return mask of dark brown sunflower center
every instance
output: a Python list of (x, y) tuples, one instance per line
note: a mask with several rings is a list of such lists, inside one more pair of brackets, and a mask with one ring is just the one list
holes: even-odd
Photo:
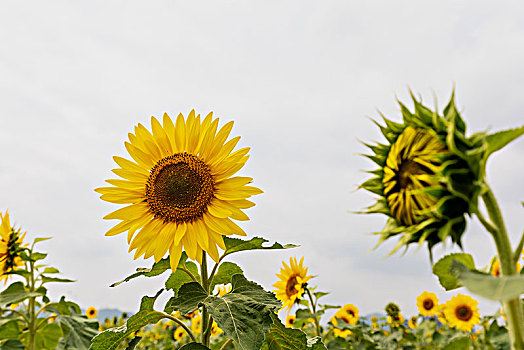
[(286, 286), (286, 293), (288, 297), (290, 297), (294, 295), (300, 291), (296, 289), (296, 285), (298, 284), (296, 276), (292, 276), (292, 277), (288, 279)]
[(431, 310), (433, 307), (434, 306), (434, 302), (430, 299), (425, 299), (423, 302), (423, 306), (425, 310)]
[(428, 173), (428, 169), (425, 169), (412, 159), (407, 159), (401, 163), (398, 173), (398, 183), (400, 188), (404, 189), (408, 187), (412, 182), (411, 177), (414, 175), (418, 175)]
[(350, 323), (350, 319), (348, 317), (344, 316), (340, 316), (339, 318), (346, 323), (350, 324), (348, 323)]
[(467, 322), (468, 321), (472, 318), (473, 314), (473, 313), (470, 307), (466, 305), (459, 305), (455, 310), (455, 314), (456, 316), (459, 320)]
[(152, 169), (146, 187), (146, 192), (147, 202), (151, 210), (155, 216), (164, 220), (179, 223), (186, 222), (190, 222), (202, 216), (206, 212), (208, 204), (213, 197), (214, 189), (214, 181), (207, 165), (196, 156), (185, 153), (178, 153), (161, 159)]
[(94, 310), (90, 310), (88, 311), (89, 315), (94, 315), (95, 313), (95, 311)]
[(350, 310), (346, 312), (353, 317), (355, 317), (355, 314), (353, 310)]
[(288, 319), (288, 323), (292, 325), (294, 324), (295, 320), (293, 317), (291, 317)]

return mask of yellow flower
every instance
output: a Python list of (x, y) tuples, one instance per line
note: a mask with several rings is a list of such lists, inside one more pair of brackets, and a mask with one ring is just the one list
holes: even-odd
[(224, 332), (223, 331), (221, 328), (219, 328), (217, 323), (213, 320), (212, 326), (211, 329), (211, 336), (214, 337)]
[(4, 285), (10, 276), (9, 272), (15, 270), (24, 265), (24, 263), (19, 255), (23, 247), (28, 245), (23, 243), (26, 233), (21, 234), (20, 230), (16, 230), (12, 227), (11, 227), (9, 214), (6, 210), (5, 216), (0, 213), (0, 222), (1, 220), (0, 229), (0, 281), (4, 280)]
[(393, 326), (398, 326), (403, 323), (404, 319), (403, 315), (400, 313), (399, 313), (395, 316), (388, 316), (387, 321), (387, 322)]
[(417, 318), (416, 316), (413, 316), (409, 319), (408, 324), (409, 328), (411, 329), (415, 329), (417, 326)]
[(346, 322), (353, 325), (355, 325), (356, 324), (359, 318), (359, 311), (357, 307), (355, 305), (351, 304), (346, 304), (340, 309), (348, 315), (350, 316), (350, 322)]
[(176, 270), (182, 251), (186, 252), (189, 258), (201, 262), (203, 251), (207, 252), (215, 262), (219, 261), (217, 246), (225, 250), (223, 235), (247, 235), (233, 220), (243, 221), (250, 220), (243, 210), (255, 205), (246, 198), (263, 192), (259, 189), (249, 185), (253, 178), (234, 176), (244, 165), (248, 158), (249, 147), (232, 152), (241, 137), (226, 141), (234, 123), (228, 123), (218, 130), (219, 119), (209, 113), (203, 120), (192, 110), (186, 119), (180, 113), (174, 123), (166, 113), (161, 124), (155, 117), (151, 118), (151, 132), (141, 124), (135, 127), (135, 134), (129, 133), (129, 142), (124, 142), (132, 160), (114, 156), (115, 162), (121, 167), (112, 171), (123, 179), (105, 180), (113, 186), (97, 188), (102, 200), (127, 205), (103, 218), (122, 220), (105, 234), (110, 236), (128, 231), (129, 251), (136, 250), (134, 259), (143, 255), (146, 259), (153, 256), (157, 263), (169, 251), (171, 267)]
[(290, 265), (288, 266), (284, 261), (282, 262), (284, 266), (280, 269), (280, 273), (275, 275), (281, 279), (274, 284), (276, 296), (283, 304), (283, 308), (286, 306), (288, 313), (297, 300), (301, 299), (302, 295), (304, 292), (304, 286), (312, 276), (307, 274), (308, 268), (303, 266), (304, 257), (301, 258), (299, 264), (294, 256), (290, 260)]
[[(350, 323), (351, 319), (350, 315), (341, 310), (338, 310), (335, 314), (335, 315), (331, 317), (330, 322), (334, 325), (332, 326), (337, 326), (339, 322), (336, 320), (339, 319), (347, 323)], [(333, 333), (335, 337), (338, 337), (345, 338), (352, 334), (351, 330), (347, 329), (344, 330), (336, 328), (333, 328)]]
[(438, 309), (438, 299), (434, 292), (432, 293), (425, 291), (417, 297), (417, 305), (419, 312), (422, 316), (432, 316), (436, 314)]
[(438, 320), (441, 324), (447, 324), (447, 320), (445, 316), (444, 309), (445, 311), (446, 304), (439, 304), (438, 307), (436, 315)]
[(174, 333), (174, 339), (178, 341), (180, 340), (184, 337), (185, 331), (183, 328), (180, 327), (176, 329)]
[[(499, 277), (501, 273), (500, 262), (497, 258), (498, 257), (494, 257), (491, 261), (490, 268), (490, 272), (493, 276), (498, 277)], [(516, 266), (516, 270), (518, 273), (521, 269), (521, 267), (519, 263), (517, 263)]]
[(444, 310), (445, 316), (448, 321), (450, 326), (460, 330), (470, 332), (474, 326), (480, 322), (480, 315), (478, 311), (478, 302), (469, 296), (460, 294), (459, 294), (448, 301)]
[(453, 95), (442, 116), (431, 110), (413, 97), (415, 108), (413, 113), (400, 102), (404, 123), (396, 123), (384, 117), (385, 125), (379, 126), (388, 143), (367, 145), (374, 154), (366, 156), (380, 167), (371, 172), (374, 176), (360, 186), (379, 196), (375, 204), (367, 208), (366, 213), (375, 213), (386, 214), (389, 218), (383, 230), (376, 233), (381, 236), (379, 244), (392, 237), (396, 236), (401, 237), (392, 253), (402, 247), (407, 247), (413, 243), (421, 244), (427, 242), (430, 252), (432, 247), (449, 237), (461, 247), (461, 238), (466, 226), (465, 216), (476, 204), (480, 192), (481, 164), (485, 149), (485, 140), (476, 134), (469, 138), (465, 136), (465, 124), (455, 106)]
[(94, 307), (88, 307), (86, 311), (86, 315), (88, 319), (92, 319), (96, 317), (97, 313), (97, 309)]
[(53, 323), (55, 322), (57, 318), (57, 314), (55, 313), (53, 313), (50, 317), (49, 315), (48, 321), (49, 323)]
[(197, 314), (192, 318), (191, 323), (191, 328), (192, 332), (196, 335), (200, 334), (202, 330), (202, 321), (201, 316), (200, 314)]
[(219, 296), (223, 296), (228, 293), (232, 290), (232, 288), (231, 284), (226, 284), (228, 285), (218, 286), (217, 287)]
[(287, 315), (286, 320), (286, 327), (288, 327), (292, 328), (295, 321), (296, 320), (296, 316), (294, 315)]

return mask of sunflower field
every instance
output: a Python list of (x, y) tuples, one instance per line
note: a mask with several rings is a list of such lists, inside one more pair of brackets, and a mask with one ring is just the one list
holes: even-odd
[[(300, 242), (273, 243), (245, 231), (241, 223), (250, 220), (245, 210), (254, 206), (252, 197), (263, 193), (252, 177), (236, 176), (249, 159), (250, 148), (237, 148), (241, 136), (230, 137), (234, 122), (223, 123), (211, 113), (202, 116), (193, 110), (187, 115), (152, 117), (149, 124), (137, 124), (124, 142), (129, 157), (114, 156), (114, 178), (106, 180), (107, 186), (96, 188), (101, 200), (111, 203), (114, 210), (103, 217), (113, 223), (105, 236), (126, 235), (129, 253), (151, 260), (149, 265), (112, 284), (112, 289), (139, 278), (163, 279), (165, 287), (140, 298), (138, 312), (100, 320), (95, 306), (83, 311), (74, 300), (50, 300), (47, 283), (69, 284), (75, 281), (62, 277), (58, 268), (45, 264), (47, 254), (37, 250), (39, 243), (50, 238), (34, 238), (12, 223), (10, 212), (2, 212), (0, 230), (0, 279), (4, 284), (0, 293), (0, 349), (87, 349), (98, 350), (125, 349), (242, 350), (313, 349), (524, 349), (524, 316), (521, 296), (524, 292), (524, 279), (520, 267), (524, 236), (515, 248), (511, 246), (499, 205), (486, 179), (487, 159), (524, 133), (524, 127), (490, 133), (484, 132), (469, 134), (453, 95), (442, 112), (430, 109), (413, 96), (413, 110), (401, 103), (402, 122), (383, 117), (375, 122), (385, 139), (384, 143), (365, 143), (371, 152), (367, 156), (376, 166), (360, 186), (374, 195), (376, 202), (361, 213), (386, 215), (386, 226), (376, 233), (380, 243), (394, 239), (397, 245), (391, 253), (414, 244), (427, 247), (433, 271), (446, 291), (463, 288), (480, 297), (501, 302), (500, 311), (492, 315), (481, 315), (475, 298), (458, 292), (448, 300), (439, 300), (433, 290), (422, 292), (413, 303), (419, 309), (417, 314), (403, 314), (401, 305), (385, 300), (383, 309), (372, 315), (362, 315), (349, 298), (344, 306), (329, 304), (329, 294), (317, 285), (302, 257), (284, 257), (280, 271), (276, 271), (273, 289), (267, 290), (247, 276), (233, 258), (240, 252), (278, 250), (283, 256)], [(468, 252), (448, 254), (434, 263), (431, 249), (448, 241), (462, 248), (467, 219), (475, 217), (493, 238), (498, 253), (489, 266), (477, 266)], [(168, 301), (159, 305), (159, 295), (168, 295)]]

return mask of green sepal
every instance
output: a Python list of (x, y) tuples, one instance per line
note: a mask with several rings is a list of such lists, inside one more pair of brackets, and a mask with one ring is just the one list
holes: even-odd
[(487, 150), (485, 156), (486, 160), (491, 154), (501, 149), (511, 142), (524, 134), (524, 126), (522, 126), (517, 128), (500, 131), (486, 136)]
[(440, 284), (447, 290), (452, 290), (461, 287), (462, 285), (456, 275), (450, 271), (453, 261), (460, 261), (467, 268), (475, 269), (475, 266), (473, 258), (470, 254), (462, 253), (452, 253), (441, 258), (433, 267), (433, 272), (439, 279)]
[(451, 264), (450, 268), (450, 272), (454, 274), (459, 281), (472, 293), (491, 300), (504, 301), (517, 298), (524, 293), (524, 276), (520, 275), (494, 277), (490, 274), (471, 269), (461, 262), (454, 259)]
[(0, 294), (0, 305), (4, 305), (13, 304), (19, 303), (31, 297), (40, 297), (44, 295), (43, 293), (39, 292), (32, 292), (28, 291), (22, 282), (15, 282), (10, 285), (4, 290)]
[(43, 238), (35, 238), (33, 242), (33, 246), (34, 245), (40, 242), (46, 241), (52, 239), (52, 237), (45, 237)]

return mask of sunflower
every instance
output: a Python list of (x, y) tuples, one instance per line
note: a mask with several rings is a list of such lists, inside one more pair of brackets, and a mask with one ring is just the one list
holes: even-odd
[(388, 316), (387, 319), (387, 323), (391, 324), (393, 327), (397, 327), (401, 325), (404, 321), (404, 318), (402, 314), (400, 313), (396, 314), (398, 315)]
[(480, 322), (480, 315), (478, 311), (478, 302), (469, 296), (460, 294), (457, 294), (457, 296), (453, 297), (447, 302), (444, 310), (445, 316), (448, 321), (450, 326), (463, 331), (470, 332), (474, 326)]
[(86, 315), (88, 319), (92, 319), (96, 317), (98, 311), (97, 310), (95, 307), (88, 307), (86, 311)]
[(432, 316), (436, 314), (438, 310), (438, 299), (435, 293), (425, 291), (417, 297), (417, 301), (416, 305), (417, 305), (419, 312), (422, 316)]
[(136, 250), (134, 259), (143, 255), (146, 259), (153, 256), (157, 263), (169, 251), (171, 267), (175, 271), (183, 249), (188, 257), (201, 263), (203, 251), (207, 252), (216, 263), (219, 259), (218, 247), (225, 249), (223, 235), (247, 235), (233, 220), (243, 221), (250, 220), (243, 210), (255, 205), (246, 198), (263, 192), (259, 189), (249, 185), (253, 178), (234, 176), (247, 162), (249, 147), (232, 152), (239, 141), (240, 136), (227, 140), (233, 126), (232, 120), (218, 129), (219, 120), (210, 113), (202, 120), (192, 109), (186, 120), (180, 113), (174, 123), (168, 115), (164, 113), (162, 125), (155, 117), (151, 118), (151, 132), (141, 124), (135, 127), (134, 132), (129, 134), (129, 142), (124, 142), (132, 160), (114, 156), (114, 160), (121, 167), (112, 171), (123, 179), (105, 180), (113, 186), (95, 189), (101, 194), (101, 199), (126, 206), (105, 216), (104, 219), (122, 220), (105, 234), (110, 236), (128, 231), (129, 251)]
[(354, 325), (357, 323), (357, 322), (359, 318), (359, 311), (357, 307), (355, 305), (351, 304), (346, 304), (340, 309), (351, 317), (351, 322), (346, 322)]
[(286, 317), (286, 327), (292, 328), (295, 321), (296, 320), (296, 316), (294, 315), (289, 315), (289, 313)]
[[(491, 261), (489, 269), (491, 274), (496, 277), (499, 277), (501, 273), (500, 262), (497, 258), (498, 257), (494, 257)], [(517, 274), (521, 269), (521, 267), (519, 263), (516, 263), (516, 268)]]
[(196, 314), (191, 320), (191, 331), (196, 335), (200, 334), (202, 330), (202, 318), (200, 314)]
[(426, 107), (413, 96), (415, 108), (413, 113), (400, 102), (404, 123), (396, 123), (384, 117), (385, 126), (377, 124), (387, 140), (387, 144), (365, 144), (374, 154), (366, 156), (378, 165), (379, 169), (370, 172), (375, 176), (359, 186), (379, 196), (377, 203), (367, 208), (363, 213), (377, 213), (386, 214), (389, 218), (383, 230), (377, 233), (381, 236), (378, 244), (394, 236), (400, 235), (400, 239), (392, 253), (403, 246), (407, 248), (410, 244), (427, 242), (430, 253), (433, 246), (451, 237), (452, 241), (461, 247), (461, 238), (466, 226), (465, 215), (471, 213), (476, 204), (481, 189), (480, 180), (483, 176), (482, 161), (485, 150), (485, 138), (476, 134), (469, 138), (465, 136), (465, 124), (455, 106), (453, 96), (445, 108), (442, 116)]
[(231, 292), (232, 288), (231, 284), (226, 284), (228, 285), (221, 285), (217, 286), (218, 291), (218, 295), (222, 297), (223, 296), (228, 293)]
[(436, 315), (438, 320), (441, 324), (446, 324), (448, 323), (446, 318), (444, 310), (445, 310), (446, 304), (439, 304), (438, 307)]
[[(356, 319), (351, 315), (346, 312), (342, 309), (339, 309), (330, 320), (330, 321), (335, 327), (339, 324), (338, 320), (340, 320), (346, 323), (351, 325), (355, 325), (357, 323), (358, 319)], [(336, 338), (337, 337), (345, 338), (352, 334), (351, 330), (347, 329), (341, 330), (343, 329), (333, 328), (333, 332)]]
[(417, 326), (417, 318), (416, 316), (413, 316), (409, 319), (408, 324), (409, 328), (411, 329), (415, 329)]
[(176, 329), (173, 336), (174, 336), (174, 339), (178, 341), (182, 339), (184, 337), (185, 331), (182, 327), (180, 327)]
[(211, 328), (211, 337), (214, 337), (224, 332), (223, 331), (221, 328), (219, 328), (217, 323), (213, 320), (213, 322)]
[(24, 263), (19, 255), (20, 253), (27, 244), (23, 243), (26, 233), (21, 234), (20, 230), (16, 230), (11, 226), (9, 214), (6, 210), (5, 216), (0, 213), (0, 222), (1, 220), (0, 229), (0, 281), (4, 279), (4, 285), (11, 274), (8, 273), (15, 270), (19, 267), (24, 265)]
[(286, 307), (288, 314), (296, 301), (300, 300), (305, 290), (304, 288), (306, 284), (312, 277), (311, 275), (307, 275), (308, 268), (303, 266), (304, 257), (303, 256), (297, 264), (297, 258), (291, 257), (289, 266), (283, 261), (283, 265), (284, 265), (276, 275), (281, 279), (274, 284), (276, 296), (283, 304), (283, 308)]

